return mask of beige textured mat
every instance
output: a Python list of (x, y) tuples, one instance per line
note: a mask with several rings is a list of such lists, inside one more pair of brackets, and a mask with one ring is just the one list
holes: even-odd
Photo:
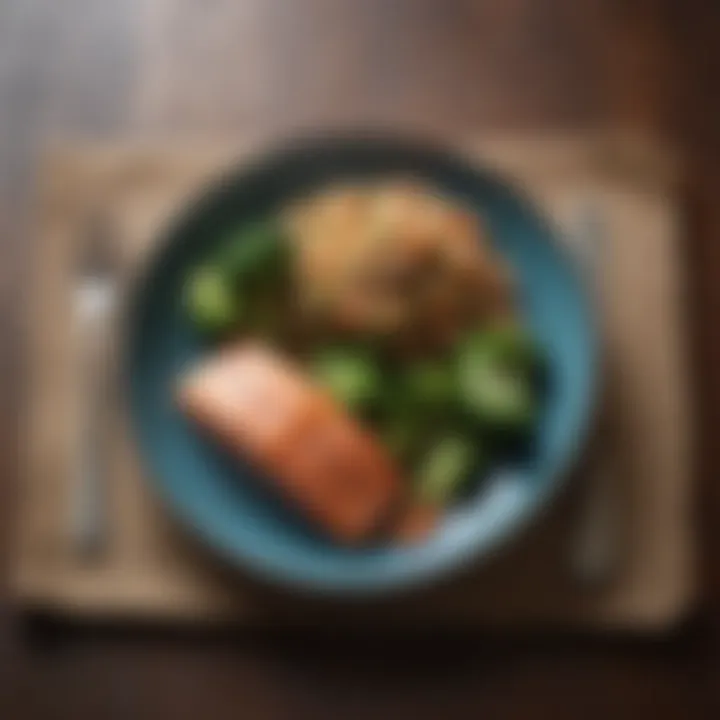
[(616, 502), (615, 526), (623, 560), (611, 582), (593, 590), (581, 586), (568, 571), (568, 558), (582, 486), (579, 482), (522, 539), (486, 565), (434, 591), (360, 610), (335, 603), (291, 601), (257, 586), (239, 573), (221, 567), (171, 520), (147, 490), (132, 450), (123, 434), (120, 412), (108, 412), (118, 419), (109, 478), (109, 549), (100, 562), (89, 563), (74, 555), (68, 539), (69, 495), (78, 471), (76, 440), (80, 385), (77, 369), (77, 339), (72, 330), (71, 293), (82, 243), (88, 241), (87, 218), (100, 203), (114, 217), (129, 275), (173, 212), (209, 178), (254, 147), (75, 146), (48, 154), (40, 174), (40, 232), (35, 259), (36, 292), (32, 309), (24, 482), (22, 487), (14, 581), (19, 602), (57, 612), (118, 618), (135, 617), (196, 621), (232, 619), (239, 623), (333, 621), (418, 622), (652, 630), (668, 627), (687, 612), (695, 595), (692, 517), (691, 433), (684, 354), (678, 216), (672, 193), (673, 166), (652, 144), (582, 138), (501, 138), (466, 144), (477, 158), (497, 166), (522, 184), (561, 226), (573, 227), (579, 206), (589, 199), (602, 212), (607, 234), (599, 286), (607, 337), (608, 375), (602, 429), (595, 447)]

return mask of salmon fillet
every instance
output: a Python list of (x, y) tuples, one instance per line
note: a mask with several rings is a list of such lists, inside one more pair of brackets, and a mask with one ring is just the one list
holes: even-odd
[(180, 381), (177, 399), (184, 412), (239, 457), (248, 458), (264, 471), (278, 490), (336, 539), (350, 544), (370, 538), (388, 518), (400, 497), (402, 483), (394, 465), (383, 449), (371, 435), (289, 361), (259, 343), (245, 342), (224, 349), (192, 370)]

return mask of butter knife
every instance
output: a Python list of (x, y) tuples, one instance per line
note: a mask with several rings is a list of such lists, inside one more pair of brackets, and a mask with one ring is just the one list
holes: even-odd
[[(574, 579), (589, 586), (596, 586), (610, 579), (618, 563), (618, 511), (616, 493), (613, 483), (612, 468), (603, 444), (594, 440), (590, 451), (592, 455), (584, 478), (585, 484), (578, 511), (577, 524), (571, 536), (569, 566)], [(574, 248), (591, 291), (599, 303), (600, 293), (600, 284), (607, 252), (606, 227), (600, 204), (594, 198), (584, 198), (578, 206), (574, 220)], [(594, 430), (599, 438), (607, 432), (601, 401), (600, 415)]]

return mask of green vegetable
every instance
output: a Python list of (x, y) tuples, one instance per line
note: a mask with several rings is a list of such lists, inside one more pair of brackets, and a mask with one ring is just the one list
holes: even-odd
[(504, 367), (519, 373), (527, 373), (534, 376), (541, 369), (544, 361), (538, 346), (525, 327), (517, 322), (508, 320), (497, 324), (483, 331), (481, 336), (483, 345), (491, 352)]
[(278, 303), (270, 295), (275, 293), (289, 265), (289, 244), (279, 226), (273, 222), (258, 222), (240, 228), (231, 235), (209, 261), (191, 274), (186, 285), (185, 300), (189, 317), (200, 331), (213, 334), (222, 334), (237, 326), (240, 321), (250, 330), (267, 335), (274, 335), (278, 326)]
[(248, 283), (252, 284), (263, 283), (279, 278), (286, 268), (289, 256), (289, 243), (278, 225), (272, 222), (259, 222), (242, 227), (231, 235), (223, 245), (215, 262), (235, 283), (242, 284)]
[(425, 410), (450, 409), (457, 402), (457, 391), (456, 382), (452, 366), (446, 363), (432, 362), (416, 363), (408, 368), (403, 377), (403, 385), (406, 394), (404, 400), (412, 407), (420, 411)]
[(399, 460), (407, 459), (413, 448), (414, 443), (412, 428), (410, 424), (402, 421), (391, 421), (381, 428), (380, 433), (380, 437), (384, 447), (390, 452), (392, 456)]
[(339, 401), (354, 411), (366, 410), (376, 405), (382, 400), (383, 382), (379, 367), (369, 354), (357, 349), (327, 348), (316, 354), (311, 364), (311, 372), (314, 378), (328, 390)]
[(412, 415), (400, 413), (395, 413), (383, 419), (378, 425), (378, 433), (382, 443), (396, 459), (405, 463), (412, 463), (426, 438), (428, 429), (424, 417), (416, 414)]
[(189, 316), (195, 325), (200, 331), (212, 334), (220, 334), (226, 332), (236, 325), (242, 314), (241, 304), (232, 289), (225, 276), (214, 267), (201, 267), (189, 278), (184, 290), (184, 300)]
[(267, 294), (262, 295), (256, 292), (248, 297), (245, 327), (249, 333), (259, 336), (267, 340), (282, 340), (283, 328), (283, 317), (282, 310), (276, 298), (272, 297)]
[(444, 436), (434, 443), (424, 455), (419, 464), (416, 475), (416, 490), (419, 498), (425, 502), (442, 505), (452, 500), (462, 488), (478, 460), (478, 447), (467, 438), (458, 435)]
[(534, 394), (530, 383), (526, 377), (490, 365), (478, 368), (473, 376), (471, 384), (467, 382), (465, 399), (468, 406), (479, 418), (488, 424), (500, 429), (524, 430), (529, 428), (535, 419), (536, 405)]
[(457, 355), (457, 377), (463, 403), (472, 416), (488, 426), (506, 431), (527, 432), (536, 418), (537, 404), (535, 380), (539, 362), (539, 355), (533, 342), (521, 328), (508, 325), (473, 334), (461, 346)]

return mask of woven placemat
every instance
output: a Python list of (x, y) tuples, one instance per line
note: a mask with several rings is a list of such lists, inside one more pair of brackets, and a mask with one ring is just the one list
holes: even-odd
[(602, 214), (606, 235), (599, 289), (607, 342), (607, 372), (602, 421), (594, 444), (617, 502), (616, 537), (622, 544), (622, 562), (611, 581), (592, 590), (580, 585), (567, 568), (581, 482), (576, 484), (516, 543), (485, 564), (442, 586), (368, 607), (288, 597), (259, 586), (241, 573), (221, 566), (165, 513), (146, 485), (127, 435), (121, 411), (108, 410), (117, 423), (109, 472), (110, 546), (100, 562), (79, 559), (68, 541), (69, 497), (78, 474), (78, 345), (71, 312), (72, 290), (89, 219), (99, 206), (113, 217), (129, 283), (160, 228), (207, 180), (260, 147), (255, 143), (202, 146), (77, 145), (47, 153), (39, 175), (39, 227), (28, 361), (29, 378), (24, 473), (20, 500), (14, 584), (19, 601), (28, 606), (80, 616), (153, 618), (192, 622), (230, 620), (240, 623), (337, 621), (408, 622), (600, 629), (654, 630), (668, 627), (685, 615), (695, 596), (691, 472), (691, 434), (683, 340), (681, 265), (678, 259), (678, 211), (673, 194), (674, 164), (653, 144), (618, 138), (522, 137), (463, 143), (464, 150), (516, 180), (560, 226), (574, 227), (579, 204), (591, 201)]

